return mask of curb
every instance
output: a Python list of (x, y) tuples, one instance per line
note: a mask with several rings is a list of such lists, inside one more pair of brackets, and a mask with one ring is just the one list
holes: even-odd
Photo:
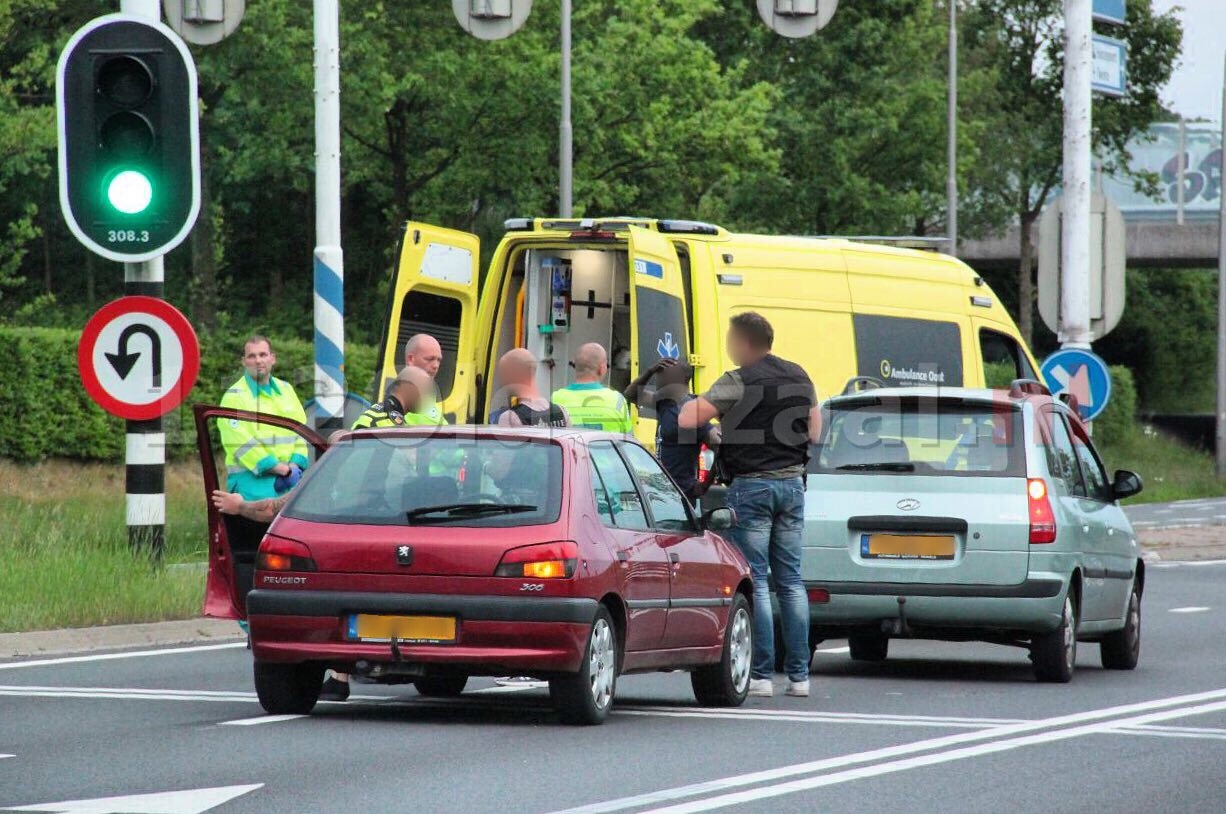
[(244, 638), (235, 621), (203, 618), (186, 620), (12, 633), (0, 633), (0, 659), (70, 654), (97, 651), (189, 644), (243, 641)]

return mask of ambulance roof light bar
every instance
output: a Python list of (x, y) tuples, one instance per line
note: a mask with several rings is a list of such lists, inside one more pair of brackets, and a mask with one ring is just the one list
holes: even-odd
[(899, 248), (906, 248), (937, 252), (943, 250), (948, 244), (948, 238), (944, 237), (861, 235), (814, 235), (809, 237), (825, 240), (839, 240), (848, 242), (884, 245)]

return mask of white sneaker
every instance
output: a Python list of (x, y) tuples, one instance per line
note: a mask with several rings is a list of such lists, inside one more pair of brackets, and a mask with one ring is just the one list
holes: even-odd
[(773, 686), (772, 679), (767, 679), (751, 679), (749, 686), (748, 695), (752, 697), (773, 697)]
[(800, 681), (790, 681), (786, 691), (786, 695), (801, 698), (809, 697), (810, 693), (810, 681), (807, 679)]

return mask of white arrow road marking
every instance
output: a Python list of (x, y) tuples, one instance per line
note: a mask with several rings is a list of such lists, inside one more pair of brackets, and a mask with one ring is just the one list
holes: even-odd
[(1212, 609), (1207, 606), (1184, 606), (1186, 607), (1181, 607), (1169, 609), (1169, 612), (1174, 613), (1188, 614), (1189, 613), (1200, 613), (1209, 611)]
[(141, 657), (185, 654), (246, 647), (246, 641), (219, 644), (182, 647), (140, 651), (133, 651), (76, 656), (0, 663), (0, 670), (30, 667), (38, 667), (134, 658)]
[(201, 814), (231, 800), (261, 788), (264, 784), (251, 784), (176, 791), (137, 795), (66, 801), (8, 808), (3, 810), (37, 812), (55, 812), (59, 814)]

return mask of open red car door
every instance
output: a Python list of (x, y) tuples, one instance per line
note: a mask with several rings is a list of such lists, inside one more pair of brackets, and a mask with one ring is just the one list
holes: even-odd
[(252, 585), (256, 552), (269, 525), (233, 515), (222, 516), (212, 505), (211, 492), (223, 486), (218, 469), (218, 455), (213, 442), (217, 434), (212, 431), (213, 423), (219, 421), (249, 421), (292, 432), (304, 439), (313, 449), (316, 458), (328, 448), (328, 442), (310, 428), (291, 419), (210, 405), (194, 405), (194, 412), (198, 447), (202, 468), (209, 529), (209, 565), (203, 611), (206, 617), (241, 619), (246, 617), (245, 598)]

